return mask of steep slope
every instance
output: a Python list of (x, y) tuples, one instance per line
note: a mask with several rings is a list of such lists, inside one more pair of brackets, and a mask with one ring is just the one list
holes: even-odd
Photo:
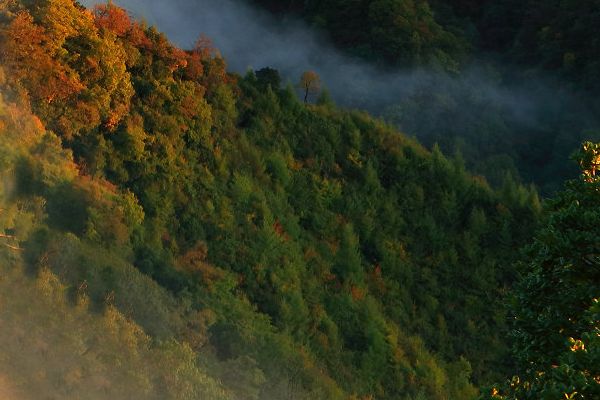
[[(178, 348), (195, 352), (186, 366), (221, 381), (233, 398), (327, 398), (462, 399), (476, 396), (476, 386), (508, 367), (501, 296), (514, 280), (514, 248), (528, 240), (540, 209), (535, 192), (507, 179), (501, 191), (492, 190), (482, 178), (469, 176), (460, 159), (448, 160), (436, 148), (433, 153), (367, 114), (339, 110), (323, 95), (316, 105), (302, 104), (291, 87), (282, 89), (275, 71), (264, 70), (241, 77), (226, 73), (225, 63), (205, 39), (189, 52), (174, 47), (156, 29), (131, 21), (125, 12), (110, 4), (90, 12), (70, 0), (6, 2), (1, 10), (2, 89), (8, 101), (2, 105), (2, 161), (14, 179), (14, 189), (4, 189), (9, 211), (0, 215), (3, 229), (13, 247), (25, 249), (16, 261), (37, 277), (53, 276), (67, 286), (72, 305), (58, 305), (97, 321), (110, 309), (128, 316), (155, 343), (181, 343)], [(90, 310), (76, 311), (80, 295), (90, 299)]]
[(0, 299), (2, 306), (0, 317), (1, 370), (8, 387), (4, 393), (1, 389), (2, 399), (79, 399), (84, 397), (90, 399), (229, 399), (227, 392), (195, 365), (194, 354), (189, 347), (174, 342), (156, 343), (152, 344), (149, 337), (138, 327), (113, 308), (108, 308), (102, 315), (90, 314), (82, 297), (77, 305), (68, 304), (66, 288), (60, 285), (54, 275), (47, 270), (43, 270), (35, 280), (25, 276), (19, 268), (9, 269), (3, 261), (2, 273), (3, 278), (0, 284)]
[[(68, 277), (76, 268), (87, 273), (91, 288), (100, 289), (91, 276), (93, 266), (78, 255), (71, 266), (63, 261), (72, 256), (81, 240), (71, 234), (64, 235), (51, 228), (54, 224), (48, 215), (56, 203), (58, 196), (63, 196), (70, 190), (98, 190), (89, 178), (79, 177), (69, 152), (62, 149), (58, 138), (44, 129), (39, 119), (31, 115), (26, 104), (6, 102), (0, 97), (0, 167), (0, 321), (0, 393), (3, 399), (74, 399), (83, 397), (93, 399), (129, 399), (133, 398), (178, 399), (192, 398), (225, 399), (231, 398), (218, 383), (196, 365), (196, 356), (189, 346), (177, 342), (173, 339), (153, 340), (124, 313), (129, 312), (142, 323), (166, 324), (159, 310), (141, 309), (142, 300), (152, 306), (173, 307), (174, 301), (163, 290), (129, 266), (127, 281), (122, 283), (130, 293), (114, 301), (109, 297), (96, 301), (85, 280), (76, 287)], [(106, 198), (91, 200), (96, 206), (113, 205), (127, 199), (105, 185), (102, 194)], [(60, 251), (63, 262), (60, 267), (69, 286), (65, 286), (50, 269), (53, 251)], [(124, 207), (113, 211), (113, 221), (123, 225)], [(71, 242), (71, 247), (50, 247), (51, 240)], [(113, 285), (111, 293), (122, 294), (120, 285)], [(83, 200), (72, 195), (66, 201)], [(133, 301), (126, 310), (123, 301)], [(113, 272), (108, 266), (103, 273)], [(102, 251), (96, 248), (96, 257)]]

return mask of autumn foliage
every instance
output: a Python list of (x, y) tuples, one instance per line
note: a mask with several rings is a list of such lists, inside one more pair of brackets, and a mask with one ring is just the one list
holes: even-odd
[[(108, 2), (88, 11), (72, 0), (14, 1), (0, 4), (0, 86), (0, 231), (22, 246), (24, 254), (15, 254), (0, 243), (0, 255), (40, 277), (40, 290), (57, 294), (48, 309), (63, 313), (65, 322), (30, 308), (30, 317), (53, 333), (63, 324), (77, 357), (73, 363), (40, 334), (31, 335), (34, 357), (43, 367), (32, 390), (49, 385), (82, 398), (86, 383), (105, 394), (122, 387), (128, 398), (261, 400), (266, 399), (471, 399), (477, 392), (475, 381), (486, 381), (505, 350), (500, 293), (515, 272), (503, 263), (517, 256), (512, 249), (528, 237), (538, 215), (536, 192), (513, 182), (500, 192), (468, 174), (459, 160), (448, 159), (438, 150), (431, 151), (364, 113), (339, 110), (332, 103), (304, 106), (321, 88), (318, 75), (310, 70), (301, 76), (301, 99), (292, 84), (283, 89), (278, 71), (268, 68), (241, 76), (227, 72), (225, 61), (207, 38), (201, 37), (192, 49), (179, 49), (155, 28), (133, 21), (125, 11)], [(58, 355), (56, 375), (47, 359), (43, 354)], [(85, 321), (95, 329), (77, 330), (77, 321)], [(128, 373), (112, 373), (112, 361)], [(9, 360), (21, 360), (8, 348)], [(107, 353), (93, 343), (107, 343)], [(9, 346), (13, 336), (0, 335)], [(9, 304), (20, 307), (19, 298)]]
[(3, 63), (8, 73), (15, 77), (17, 81), (21, 81), (26, 87), (28, 92), (34, 100), (48, 104), (58, 101), (65, 101), (74, 95), (82, 91), (84, 87), (72, 70), (52, 57), (53, 49), (46, 31), (43, 27), (35, 24), (32, 16), (27, 11), (20, 11), (2, 33), (0, 45)]
[(307, 103), (310, 94), (315, 94), (319, 92), (321, 88), (321, 84), (319, 75), (314, 71), (306, 71), (301, 75), (299, 86), (302, 90), (304, 94), (304, 102)]
[(100, 29), (107, 29), (111, 31), (117, 36), (122, 37), (126, 35), (132, 28), (132, 23), (129, 16), (125, 10), (110, 3), (105, 4), (99, 4), (94, 7), (93, 12), (95, 25)]

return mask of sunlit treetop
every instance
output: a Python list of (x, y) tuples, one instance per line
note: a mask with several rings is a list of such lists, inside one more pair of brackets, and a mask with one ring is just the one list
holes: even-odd
[(598, 180), (596, 176), (597, 171), (600, 166), (600, 143), (584, 142), (582, 145), (580, 150), (576, 153), (575, 157), (578, 161), (583, 174), (586, 180), (590, 182)]

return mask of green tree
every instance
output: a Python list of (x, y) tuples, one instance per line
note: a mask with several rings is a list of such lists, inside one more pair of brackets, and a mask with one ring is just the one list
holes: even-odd
[(513, 329), (514, 353), (519, 369), (518, 374), (504, 390), (493, 389), (491, 396), (498, 399), (597, 399), (600, 395), (600, 259), (600, 234), (597, 228), (600, 224), (600, 177), (594, 175), (600, 155), (600, 145), (586, 142), (577, 156), (583, 171), (581, 178), (567, 183), (566, 189), (548, 204), (549, 213), (546, 225), (537, 235), (534, 242), (526, 251), (525, 276), (515, 288), (511, 304), (514, 321)]

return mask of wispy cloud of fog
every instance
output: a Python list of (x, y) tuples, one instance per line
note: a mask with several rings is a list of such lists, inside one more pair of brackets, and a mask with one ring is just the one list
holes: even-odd
[[(545, 140), (543, 153), (535, 162), (523, 161), (539, 172), (524, 173), (530, 176), (542, 176), (546, 161), (551, 158), (567, 161), (568, 155), (577, 145), (584, 131), (600, 126), (598, 118), (565, 90), (565, 85), (552, 80), (532, 79), (517, 69), (513, 69), (509, 79), (502, 83), (484, 62), (475, 62), (458, 76), (454, 77), (422, 69), (397, 71), (382, 70), (371, 64), (342, 54), (323, 36), (300, 20), (275, 16), (253, 7), (242, 0), (115, 0), (115, 3), (129, 10), (135, 17), (144, 19), (166, 33), (170, 39), (183, 48), (190, 48), (201, 33), (209, 36), (227, 61), (230, 70), (243, 74), (250, 68), (256, 70), (267, 66), (279, 70), (284, 80), (295, 84), (305, 70), (315, 70), (336, 102), (344, 107), (365, 109), (376, 115), (383, 115), (391, 108), (395, 110), (392, 120), (406, 133), (420, 137), (426, 144), (444, 137), (463, 136), (463, 130), (470, 131), (477, 139), (482, 121), (479, 115), (487, 115), (499, 119), (504, 131), (478, 141), (482, 143), (504, 140), (504, 147), (490, 146), (491, 151), (500, 154), (510, 152), (515, 141), (520, 143), (522, 153), (537, 145), (540, 139)], [(553, 140), (561, 130), (568, 131), (560, 134), (564, 139), (561, 143), (553, 144)], [(447, 126), (435, 109), (445, 111), (444, 117), (451, 122)], [(83, 5), (91, 6), (96, 0), (82, 0)], [(514, 157), (527, 160), (528, 154), (515, 154)], [(410, 115), (404, 114), (408, 108)]]
[[(426, 85), (439, 86), (444, 78), (440, 75), (422, 71), (384, 72), (369, 64), (341, 54), (323, 37), (300, 21), (291, 18), (279, 19), (267, 13), (258, 10), (239, 0), (116, 0), (115, 3), (127, 9), (135, 16), (155, 25), (181, 47), (190, 48), (202, 32), (210, 37), (228, 62), (229, 69), (243, 74), (248, 68), (257, 69), (267, 66), (278, 69), (285, 79), (295, 83), (303, 71), (314, 70), (320, 75), (323, 83), (330, 91), (336, 101), (345, 106), (367, 108), (375, 112), (412, 94), (416, 89)], [(532, 106), (524, 94), (500, 90), (486, 81), (481, 74), (473, 72), (462, 78), (480, 87), (480, 93), (494, 101), (518, 105), (520, 110)], [(82, 4), (89, 6), (97, 1), (85, 0)]]

